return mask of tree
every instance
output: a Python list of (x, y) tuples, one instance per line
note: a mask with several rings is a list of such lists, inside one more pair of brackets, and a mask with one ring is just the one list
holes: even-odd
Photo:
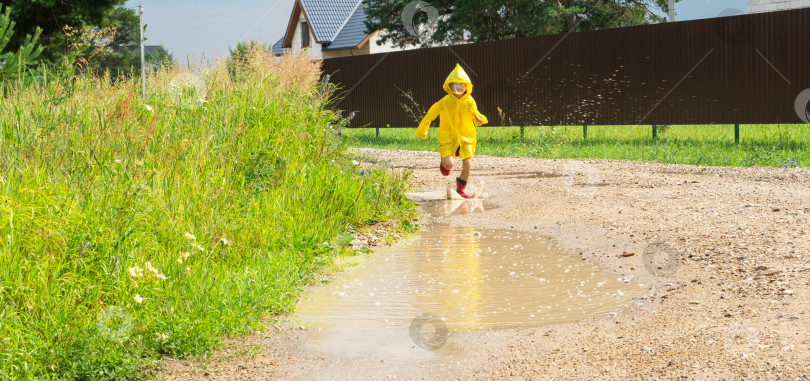
[[(401, 14), (412, 0), (362, 0), (367, 16), (365, 23), (368, 32), (380, 31), (380, 43), (391, 42), (398, 46), (419, 45), (425, 46), (450, 44), (454, 41), (465, 40), (476, 42), (561, 33), (570, 30), (592, 30), (646, 24), (666, 21), (657, 12), (667, 13), (669, 0), (433, 0), (428, 3), (441, 15), (436, 21), (431, 38), (420, 41), (404, 26)], [(422, 11), (416, 13), (414, 23), (418, 25), (425, 25), (428, 20), (428, 12)]]
[(126, 0), (0, 0), (1, 4), (11, 9), (10, 16), (16, 23), (17, 33), (12, 37), (7, 46), (10, 50), (14, 51), (25, 45), (25, 35), (34, 35), (38, 26), (42, 29), (40, 42), (44, 49), (41, 57), (52, 64), (60, 61), (68, 44), (63, 31), (67, 26), (81, 31), (84, 27), (101, 25), (115, 6), (124, 4)]
[(10, 9), (0, 6), (0, 40), (0, 81), (8, 79), (15, 78), (25, 71), (43, 51), (43, 47), (36, 45), (42, 31), (37, 28), (34, 32), (34, 36), (26, 35), (21, 46), (18, 48), (16, 53), (9, 52), (3, 53), (9, 42), (14, 35), (15, 24), (10, 17)]
[(251, 70), (251, 65), (256, 58), (271, 49), (261, 42), (253, 40), (239, 41), (235, 48), (229, 48), (229, 55), (226, 62), (226, 67), (230, 75), (235, 79), (241, 74)]
[(170, 53), (162, 44), (156, 46), (153, 51), (145, 53), (145, 59), (147, 66), (152, 68), (152, 69), (156, 70), (163, 66), (170, 65), (175, 61), (172, 53)]
[(113, 28), (115, 32), (107, 46), (109, 51), (96, 58), (95, 62), (90, 62), (94, 69), (100, 72), (108, 71), (113, 75), (130, 75), (136, 72), (140, 72), (140, 19), (135, 10), (122, 7), (116, 7), (96, 26), (100, 28)]

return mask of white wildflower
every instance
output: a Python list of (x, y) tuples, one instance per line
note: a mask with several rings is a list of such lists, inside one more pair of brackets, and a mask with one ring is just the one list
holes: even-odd
[(143, 269), (136, 265), (137, 266), (131, 267), (128, 270), (129, 275), (134, 278), (139, 278), (143, 276)]
[(145, 107), (147, 110), (153, 113), (154, 113), (154, 110), (150, 105), (146, 104)]
[(203, 247), (197, 244), (191, 244), (192, 247), (202, 252), (206, 251), (205, 250)]
[(151, 262), (146, 262), (145, 265), (146, 269), (154, 274), (155, 277), (162, 280), (165, 280), (166, 278), (158, 269), (154, 268), (151, 264)]
[(184, 235), (185, 238), (192, 240), (196, 240), (196, 237), (190, 233), (186, 232)]
[(162, 333), (156, 333), (157, 340), (161, 341), (165, 341), (169, 338), (168, 337), (166, 334)]
[(228, 240), (224, 237), (223, 236), (220, 240), (221, 243), (225, 246), (227, 246), (231, 244), (231, 241)]
[(200, 104), (201, 103), (205, 104), (208, 103), (210, 102), (206, 100), (201, 98), (200, 100)]
[(123, 162), (119, 159), (117, 159), (116, 158), (115, 163), (120, 164)]
[(352, 164), (355, 166), (358, 166), (360, 163), (358, 161), (354, 160), (352, 160)]
[(141, 304), (143, 302), (143, 298), (138, 294), (137, 294), (132, 298), (134, 299), (136, 303)]

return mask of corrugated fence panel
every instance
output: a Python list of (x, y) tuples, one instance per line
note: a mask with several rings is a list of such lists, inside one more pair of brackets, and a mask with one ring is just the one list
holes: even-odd
[[(473, 96), (492, 126), (574, 125), (703, 124), (761, 124), (802, 123), (794, 108), (797, 95), (810, 87), (810, 8), (692, 21), (535, 37), (323, 60), (323, 70), (340, 88), (340, 96), (333, 108), (357, 113), (351, 127), (414, 127), (430, 106), (446, 94), (440, 86), (456, 63), (460, 63), (470, 76), (474, 86)], [(420, 108), (417, 117), (406, 112), (403, 105)]]

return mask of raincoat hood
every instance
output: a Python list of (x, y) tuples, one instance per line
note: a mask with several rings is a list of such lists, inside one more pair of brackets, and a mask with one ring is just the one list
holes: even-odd
[(467, 74), (463, 68), (458, 64), (457, 65), (450, 74), (449, 74), (444, 83), (443, 88), (448, 94), (452, 95), (456, 94), (450, 89), (449, 84), (452, 83), (462, 83), (466, 84), (466, 91), (463, 96), (465, 97), (471, 95), (473, 88), (472, 82)]
[[(426, 139), (428, 131), (433, 120), (440, 116), (440, 121), (438, 135), (440, 157), (456, 156), (463, 160), (474, 156), (476, 145), (476, 127), (489, 123), (486, 117), (480, 113), (476, 103), (471, 95), (473, 88), (470, 78), (458, 63), (443, 83), (443, 88), (448, 94), (432, 105), (420, 123), (415, 135), (421, 139)], [(464, 83), (466, 90), (459, 98), (450, 88), (450, 83)]]

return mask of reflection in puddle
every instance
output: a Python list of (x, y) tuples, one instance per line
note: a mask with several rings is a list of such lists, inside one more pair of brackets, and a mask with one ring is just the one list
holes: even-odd
[(499, 208), (497, 204), (481, 199), (477, 199), (472, 199), (463, 200), (429, 201), (420, 203), (420, 207), (435, 217), (447, 217), (453, 215), (463, 215), (473, 213), (477, 213)]
[[(642, 285), (601, 272), (594, 264), (562, 255), (550, 239), (532, 234), (507, 231), (444, 226), (434, 224), (421, 233), (418, 239), (389, 248), (383, 248), (370, 255), (364, 265), (345, 271), (340, 278), (316, 291), (312, 297), (298, 306), (297, 315), (301, 323), (313, 329), (312, 345), (319, 350), (342, 356), (361, 356), (375, 353), (402, 356), (428, 356), (428, 351), (415, 351), (407, 328), (415, 318), (424, 314), (441, 317), (450, 330), (469, 330), (572, 321), (626, 309), (634, 298), (647, 295)], [(430, 353), (436, 355), (453, 353), (452, 344)], [(436, 210), (444, 202), (425, 205)]]

